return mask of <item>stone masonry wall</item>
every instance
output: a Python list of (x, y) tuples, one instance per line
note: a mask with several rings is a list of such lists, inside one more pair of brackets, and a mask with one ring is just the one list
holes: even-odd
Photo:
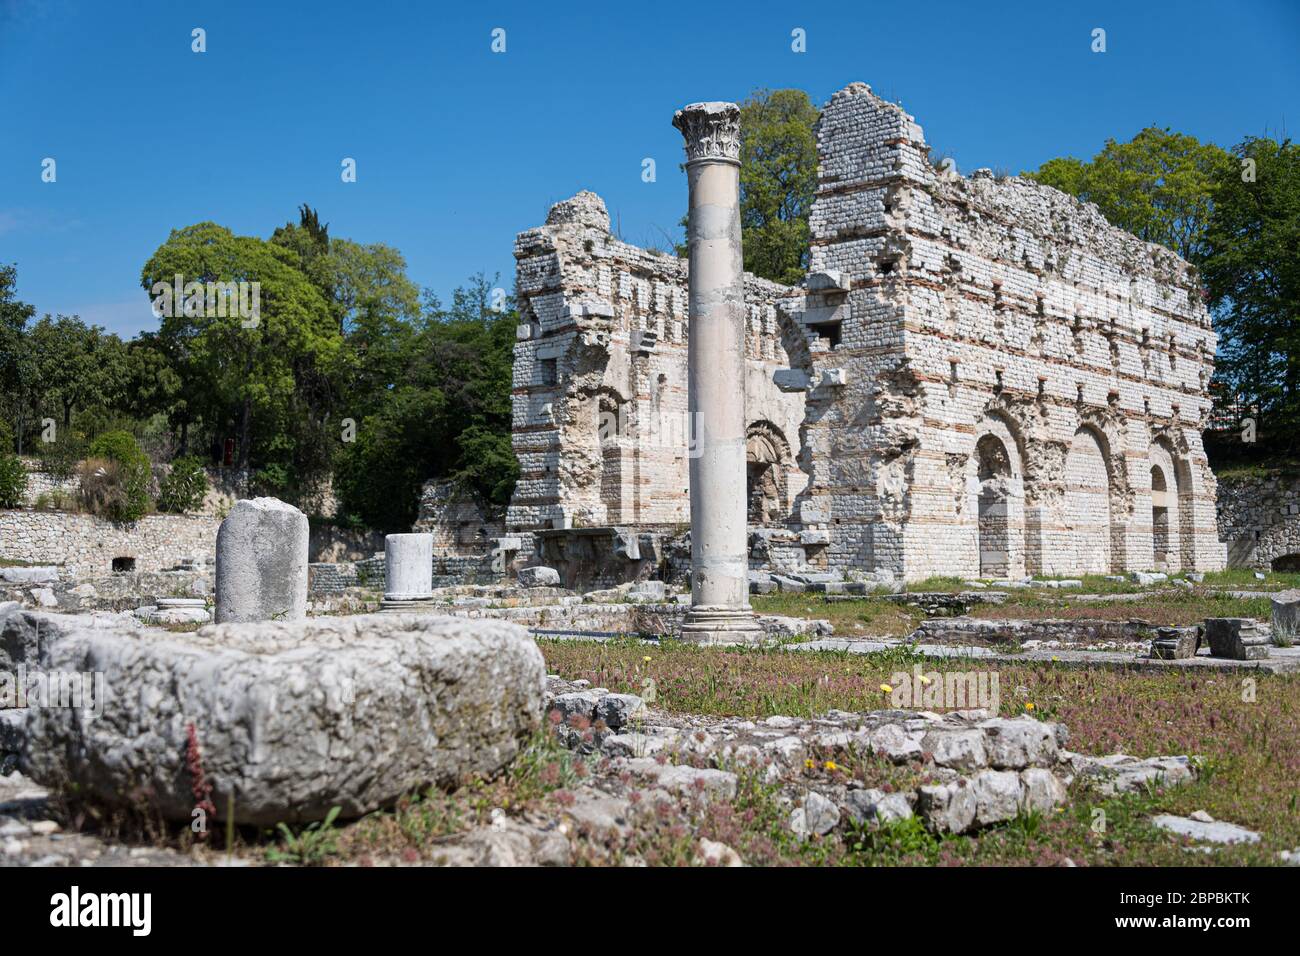
[(1095, 207), (1025, 179), (1000, 180), (984, 169), (967, 179), (932, 168), (921, 127), (899, 107), (876, 97), (864, 83), (836, 92), (818, 123), (819, 186), (811, 217), (811, 269), (806, 297), (792, 316), (810, 333), (809, 367), (794, 369), (809, 382), (805, 459), (812, 481), (799, 512), (805, 526), (830, 530), (830, 566), (890, 570), (912, 580), (934, 575), (1072, 574), (1143, 569), (1214, 570), (1226, 562), (1215, 527), (1215, 481), (1201, 445), (1216, 340), (1196, 274), (1183, 259), (1109, 225)]
[(1268, 477), (1220, 478), (1217, 500), (1219, 532), (1226, 545), (1229, 566), (1279, 570), (1300, 571), (1300, 476), (1274, 476)]
[(134, 558), (133, 571), (150, 572), (169, 570), (186, 561), (202, 564), (214, 562), (216, 536), (219, 520), (212, 516), (150, 514), (131, 525), (117, 525), (96, 516), (63, 512), (0, 509), (0, 558), (38, 564), (61, 565), (69, 575), (80, 579), (112, 574), (114, 558)]
[[(520, 322), (514, 361), (512, 442), (522, 470), (506, 522), (513, 533), (555, 528), (625, 525), (644, 527), (678, 525), (689, 521), (687, 386), (687, 261), (652, 253), (612, 238), (603, 200), (585, 192), (552, 208), (546, 225), (520, 234), (515, 241)], [(788, 365), (774, 304), (794, 290), (746, 275), (748, 375), (745, 382), (752, 468), (767, 520), (783, 519), (806, 480), (797, 465), (804, 396), (782, 392), (772, 382), (772, 372)]]

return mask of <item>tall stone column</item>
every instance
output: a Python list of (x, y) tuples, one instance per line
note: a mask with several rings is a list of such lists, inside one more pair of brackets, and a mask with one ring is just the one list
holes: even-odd
[(690, 460), (692, 568), (692, 603), (682, 630), (682, 639), (708, 643), (756, 642), (763, 636), (748, 602), (744, 333), (745, 315), (739, 197), (739, 107), (732, 103), (710, 102), (689, 105), (676, 113), (672, 123), (685, 136), (689, 190), (689, 290), (688, 401), (692, 427), (698, 439)]

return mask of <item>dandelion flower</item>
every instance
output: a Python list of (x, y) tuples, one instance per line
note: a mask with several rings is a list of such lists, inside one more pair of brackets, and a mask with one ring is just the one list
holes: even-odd
[(1027, 711), (1034, 711), (1035, 707), (1034, 703), (1027, 701), (1024, 706)]
[(810, 759), (805, 759), (805, 766), (807, 770), (815, 769), (816, 765), (814, 760)]
[(839, 769), (838, 765), (832, 760), (827, 760), (824, 765), (824, 768), (831, 771), (834, 771)]
[(924, 675), (919, 675), (919, 679), (922, 684), (927, 685), (932, 682), (930, 678)]
[(880, 690), (885, 693), (892, 693), (893, 689), (890, 685), (886, 683), (882, 683), (880, 686)]
[(643, 656), (643, 662), (646, 663), (650, 663), (653, 659), (649, 656), (645, 656), (644, 658)]

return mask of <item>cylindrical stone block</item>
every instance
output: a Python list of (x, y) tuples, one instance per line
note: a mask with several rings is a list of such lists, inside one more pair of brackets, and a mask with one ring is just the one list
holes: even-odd
[(386, 534), (385, 541), (385, 590), (384, 597), (387, 601), (432, 599), (433, 549), (433, 535), (428, 533)]
[(298, 509), (275, 498), (238, 500), (219, 528), (216, 542), (215, 621), (219, 623), (303, 619), (307, 614), (309, 520)]
[(739, 108), (733, 103), (698, 103), (678, 111), (672, 122), (685, 136), (690, 199), (688, 224), (689, 276), (688, 405), (697, 442), (690, 459), (692, 570), (692, 605), (682, 630), (683, 638), (708, 642), (755, 641), (762, 635), (748, 604), (748, 579), (744, 323), (745, 312), (739, 195)]

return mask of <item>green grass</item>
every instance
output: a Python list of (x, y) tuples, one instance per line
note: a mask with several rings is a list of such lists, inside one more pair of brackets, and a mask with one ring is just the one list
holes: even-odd
[[(1067, 856), (1076, 863), (1134, 865), (1268, 864), (1279, 850), (1300, 847), (1300, 814), (1296, 783), (1300, 776), (1300, 677), (1264, 674), (1247, 679), (1240, 675), (1079, 669), (1027, 663), (997, 665), (1004, 714), (1024, 712), (1029, 703), (1040, 718), (1064, 722), (1071, 732), (1070, 749), (1091, 754), (1122, 752), (1138, 756), (1194, 754), (1208, 758), (1208, 773), (1193, 785), (1162, 792), (1107, 800), (1079, 793), (1066, 811), (1038, 821), (1024, 820), (972, 837), (941, 839), (906, 831), (872, 837), (859, 851), (846, 846), (810, 861), (799, 852), (787, 862), (1002, 863), (1054, 863)], [(648, 677), (657, 683), (657, 707), (676, 712), (753, 717), (813, 715), (832, 708), (863, 712), (886, 705), (879, 685), (915, 661), (904, 648), (881, 656), (707, 648), (671, 643), (648, 651), (642, 644), (604, 644), (539, 641), (550, 670), (570, 680), (584, 678), (615, 691), (637, 692)], [(1261, 844), (1223, 849), (1213, 856), (1184, 852), (1176, 839), (1149, 826), (1149, 817), (1158, 811), (1185, 815), (1199, 809), (1261, 833)], [(922, 659), (931, 673), (985, 666), (974, 659)], [(1094, 808), (1105, 810), (1106, 832), (1093, 832)]]
[(758, 614), (829, 620), (838, 636), (905, 636), (913, 631), (924, 615), (919, 609), (902, 606), (880, 598), (851, 598), (828, 601), (824, 595), (817, 593), (780, 593), (769, 595), (751, 595), (751, 605)]
[(1256, 569), (1244, 568), (1235, 568), (1217, 572), (1207, 572), (1202, 586), (1230, 588), (1241, 590), (1280, 590), (1300, 588), (1300, 573), (1264, 571), (1265, 579), (1261, 581), (1255, 577)]

